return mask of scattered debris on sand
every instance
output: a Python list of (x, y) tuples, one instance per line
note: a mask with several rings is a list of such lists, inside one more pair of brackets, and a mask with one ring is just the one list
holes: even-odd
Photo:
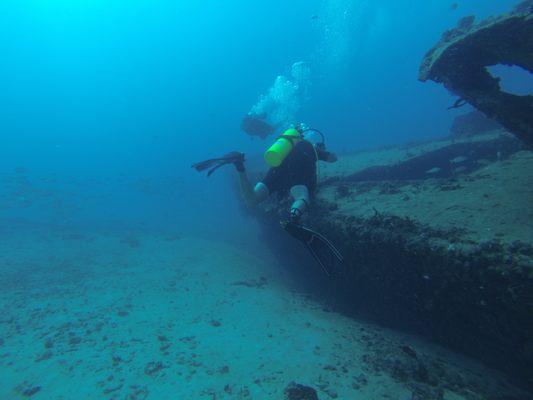
[(287, 387), (285, 390), (285, 400), (318, 400), (318, 396), (316, 390), (310, 387), (299, 384), (292, 382)]

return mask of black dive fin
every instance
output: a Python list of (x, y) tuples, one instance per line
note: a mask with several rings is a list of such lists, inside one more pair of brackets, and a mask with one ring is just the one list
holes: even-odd
[(217, 164), (212, 168), (208, 171), (207, 176), (208, 177), (210, 176), (217, 170), (221, 167), (227, 164), (232, 163), (227, 161), (223, 160), (225, 161), (222, 161)]
[(214, 172), (224, 165), (244, 162), (244, 154), (239, 152), (231, 152), (221, 157), (207, 160), (191, 165), (193, 169), (194, 168), (199, 172), (209, 169), (207, 176), (211, 176)]
[(307, 248), (313, 257), (327, 275), (331, 277), (334, 273), (334, 266), (343, 263), (344, 259), (342, 255), (328, 239), (321, 234), (310, 229), (289, 221), (281, 223), (290, 235), (304, 243)]
[(215, 158), (217, 159), (212, 159), (203, 161), (192, 165), (192, 168), (194, 168), (199, 172), (201, 172), (215, 165), (219, 164), (223, 160), (219, 158)]

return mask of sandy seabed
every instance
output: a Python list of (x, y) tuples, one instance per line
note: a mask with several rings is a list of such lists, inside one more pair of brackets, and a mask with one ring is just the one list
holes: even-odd
[(475, 363), (414, 338), (342, 316), (297, 290), (280, 267), (229, 244), (192, 237), (136, 232), (83, 232), (34, 226), (4, 226), (0, 233), (0, 399), (284, 399), (284, 389), (293, 381), (316, 388), (320, 399), (336, 398), (350, 400), (377, 399), (407, 400), (416, 399), (418, 372), (422, 383), (440, 387), (440, 397), (447, 400), (489, 398), (486, 394), (505, 390), (517, 394), (504, 377)]

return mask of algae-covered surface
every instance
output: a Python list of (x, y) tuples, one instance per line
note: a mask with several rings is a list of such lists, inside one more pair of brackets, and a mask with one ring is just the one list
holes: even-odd
[(393, 165), (413, 158), (432, 151), (440, 149), (455, 143), (471, 143), (484, 142), (496, 139), (501, 136), (506, 135), (505, 131), (497, 130), (489, 133), (468, 137), (448, 138), (444, 138), (440, 140), (429, 140), (425, 142), (390, 146), (388, 147), (338, 155), (338, 161), (334, 163), (320, 163), (320, 182), (326, 182), (332, 178), (346, 177), (367, 168), (380, 165)]
[(298, 291), (283, 270), (231, 244), (187, 236), (128, 231), (78, 231), (10, 222), (2, 225), (0, 245), (0, 390), (0, 399), (284, 399), (284, 388), (292, 381), (314, 387), (321, 399), (390, 399), (435, 398), (451, 400), (504, 398), (523, 399), (528, 395), (513, 388), (503, 375), (419, 339), (348, 318), (334, 312), (326, 305)]
[[(468, 154), (450, 161), (457, 165), (458, 173), (453, 178), (440, 181), (432, 178), (431, 169), (427, 170), (427, 179), (414, 181), (379, 182), (374, 184), (367, 182), (351, 185), (346, 194), (339, 193), (339, 182), (324, 185), (318, 195), (319, 199), (336, 204), (337, 208), (333, 214), (343, 216), (370, 217), (377, 212), (413, 219), (436, 229), (460, 229), (465, 231), (462, 237), (465, 241), (481, 242), (495, 240), (510, 244), (515, 241), (531, 243), (533, 236), (533, 159), (533, 153), (529, 151), (519, 151), (508, 158), (491, 162), (483, 159), (469, 160), (479, 164), (479, 169), (469, 174), (463, 174), (460, 170), (462, 164), (468, 161)], [(371, 165), (385, 165), (406, 160), (422, 152), (447, 144), (443, 142), (431, 145), (418, 146), (410, 150), (386, 150), (364, 153), (354, 156), (341, 157), (338, 167), (325, 166), (323, 170), (325, 178), (338, 175), (345, 177)]]

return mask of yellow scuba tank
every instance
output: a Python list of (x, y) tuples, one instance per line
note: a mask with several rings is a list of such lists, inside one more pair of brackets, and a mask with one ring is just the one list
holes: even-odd
[(292, 150), (294, 146), (302, 140), (303, 140), (303, 136), (297, 129), (291, 128), (292, 129), (287, 129), (265, 153), (264, 158), (267, 164), (272, 167), (277, 167), (282, 164), (282, 163)]

